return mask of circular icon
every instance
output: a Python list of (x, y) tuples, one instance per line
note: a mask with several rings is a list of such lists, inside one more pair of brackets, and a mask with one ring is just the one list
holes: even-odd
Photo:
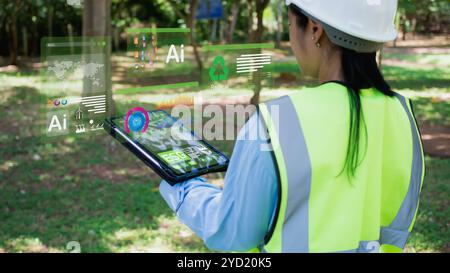
[(67, 102), (69, 102), (65, 99), (64, 99), (61, 101), (61, 105), (64, 105), (62, 106), (67, 105)]
[(60, 104), (60, 102), (57, 98), (54, 102), (55, 107), (56, 106), (59, 106)]
[(143, 130), (144, 127), (146, 122), (146, 119), (143, 113), (141, 112), (136, 112), (132, 114), (131, 114), (128, 120), (128, 125), (131, 131), (137, 132)]
[(144, 108), (140, 107), (136, 107), (128, 111), (125, 118), (124, 124), (124, 128), (126, 133), (130, 133), (131, 131), (136, 132), (144, 132), (147, 130), (149, 122), (149, 117), (147, 112)]

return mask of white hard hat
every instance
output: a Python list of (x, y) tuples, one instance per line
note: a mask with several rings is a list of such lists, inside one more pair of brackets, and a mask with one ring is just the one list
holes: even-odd
[(307, 16), (318, 21), (323, 24), (325, 31), (332, 42), (341, 46), (361, 52), (371, 52), (381, 47), (383, 43), (394, 40), (397, 36), (397, 32), (394, 23), (397, 7), (398, 0), (293, 0), (286, 0), (286, 5), (292, 4)]

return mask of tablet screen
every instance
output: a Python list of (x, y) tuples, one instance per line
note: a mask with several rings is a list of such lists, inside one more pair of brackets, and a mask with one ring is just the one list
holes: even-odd
[[(228, 159), (223, 155), (215, 150), (203, 141), (199, 139), (187, 128), (164, 111), (152, 111), (148, 112), (149, 118), (148, 128), (143, 133), (130, 131), (127, 135), (133, 140), (141, 145), (160, 160), (167, 164), (176, 174), (182, 175), (193, 171), (200, 170), (219, 165), (225, 164)], [(116, 118), (112, 120), (121, 131), (125, 134), (124, 125), (125, 118)]]

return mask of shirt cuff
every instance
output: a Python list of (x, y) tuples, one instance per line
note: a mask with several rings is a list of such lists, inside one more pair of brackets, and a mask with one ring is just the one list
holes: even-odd
[(161, 181), (159, 188), (160, 193), (163, 198), (171, 209), (175, 212), (177, 212), (184, 200), (186, 187), (191, 183), (197, 181), (203, 182), (207, 181), (203, 178), (201, 177), (197, 177), (180, 183), (178, 183), (172, 186), (164, 180)]

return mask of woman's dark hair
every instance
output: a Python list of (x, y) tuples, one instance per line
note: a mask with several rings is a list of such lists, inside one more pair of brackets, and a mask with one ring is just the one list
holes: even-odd
[[(359, 53), (350, 49), (340, 47), (341, 51), (342, 67), (345, 83), (348, 89), (350, 112), (350, 116), (349, 137), (347, 147), (346, 159), (340, 175), (345, 171), (350, 178), (355, 176), (356, 170), (364, 158), (365, 151), (360, 160), (360, 146), (361, 124), (364, 130), (364, 135), (366, 139), (365, 143), (367, 143), (367, 129), (364, 120), (360, 96), (360, 89), (375, 88), (380, 92), (388, 96), (394, 96), (394, 93), (382, 75), (376, 61), (376, 53)], [(308, 23), (309, 18), (305, 15), (296, 7), (291, 5), (290, 8), (297, 18), (297, 23), (300, 28), (305, 29)]]

